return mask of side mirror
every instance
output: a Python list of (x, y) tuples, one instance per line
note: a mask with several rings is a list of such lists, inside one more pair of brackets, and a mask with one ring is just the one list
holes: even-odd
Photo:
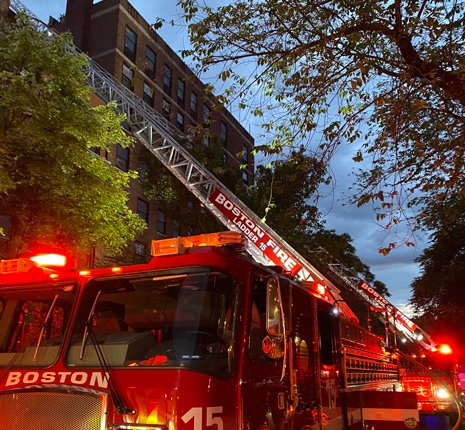
[(283, 318), (282, 309), (283, 309), (280, 291), (279, 283), (278, 279), (274, 277), (270, 277), (267, 281), (267, 294), (266, 317), (266, 329), (269, 335), (280, 338), (284, 336), (283, 322)]

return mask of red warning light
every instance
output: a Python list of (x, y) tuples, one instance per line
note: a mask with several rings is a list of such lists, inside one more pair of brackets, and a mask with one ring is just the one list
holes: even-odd
[(453, 351), (452, 352), (452, 348), (449, 345), (445, 344), (441, 344), (438, 349), (438, 351), (440, 354), (447, 355), (451, 355)]
[(36, 263), (37, 265), (45, 267), (63, 267), (66, 265), (67, 259), (64, 255), (56, 254), (39, 254), (34, 256), (30, 257), (30, 260)]
[(318, 293), (319, 294), (323, 296), (324, 296), (326, 292), (326, 288), (325, 285), (321, 284), (322, 283), (317, 283), (316, 285), (316, 289)]

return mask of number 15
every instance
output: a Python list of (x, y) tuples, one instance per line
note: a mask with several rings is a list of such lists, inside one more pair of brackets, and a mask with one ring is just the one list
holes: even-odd
[[(223, 412), (223, 406), (215, 406), (213, 407), (206, 407), (206, 426), (209, 427), (216, 425), (218, 430), (223, 430), (223, 421), (222, 417), (218, 416), (214, 416), (214, 414), (219, 414)], [(202, 416), (203, 414), (202, 407), (193, 407), (182, 416), (181, 418), (184, 423), (188, 423), (192, 418), (194, 421), (194, 430), (202, 430)]]

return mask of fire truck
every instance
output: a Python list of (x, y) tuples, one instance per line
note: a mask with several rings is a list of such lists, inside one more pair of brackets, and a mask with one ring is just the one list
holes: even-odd
[(459, 370), (457, 361), (450, 346), (446, 344), (442, 344), (430, 351), (422, 351), (419, 353), (410, 353), (410, 360), (404, 360), (405, 364), (401, 370), (401, 382), (403, 386), (403, 391), (417, 392), (418, 407), (424, 422), (426, 422), (443, 418), (442, 421), (448, 421), (450, 425), (456, 423), (462, 408), (461, 395), (461, 386), (459, 376)]
[(81, 271), (60, 271), (57, 266), (65, 263), (56, 256), (40, 255), (32, 258), (1, 261), (0, 274), (0, 430), (56, 430), (66, 428), (78, 430), (169, 429), (173, 430), (230, 429), (312, 429), (419, 428), (416, 394), (400, 392), (399, 367), (379, 337), (339, 314), (322, 284), (298, 281), (278, 266), (265, 266), (254, 261), (244, 250), (244, 235), (235, 231), (162, 240), (153, 242), (153, 258), (148, 264)]
[[(90, 59), (85, 74), (97, 97), (114, 104), (125, 116), (128, 130), (230, 231), (153, 243), (153, 259), (146, 265), (75, 271), (57, 269), (65, 264), (61, 256), (38, 257), (1, 262), (0, 291), (0, 430), (111, 429), (167, 429), (171, 430), (246, 429), (416, 429), (420, 427), (416, 391), (402, 391), (402, 365), (395, 347), (390, 342), (391, 327), (430, 349), (434, 344), (427, 334), (369, 286), (335, 262), (326, 262), (326, 270), (343, 285), (373, 306), (381, 306), (386, 323), (386, 339), (362, 327), (334, 284), (265, 224), (189, 153), (181, 132)], [(14, 12), (25, 7), (15, 0), (10, 4)]]

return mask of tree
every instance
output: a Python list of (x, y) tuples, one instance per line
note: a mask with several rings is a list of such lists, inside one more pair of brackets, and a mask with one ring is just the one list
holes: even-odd
[(7, 22), (9, 13), (10, 1), (11, 0), (0, 0), (0, 21), (2, 21)]
[(422, 255), (418, 259), (421, 269), (421, 273), (412, 284), (412, 293), (411, 303), (419, 316), (420, 324), (442, 338), (447, 337), (452, 337), (462, 345), (465, 339), (462, 328), (465, 323), (465, 298), (463, 294), (463, 288), (465, 276), (465, 207), (465, 199), (455, 196), (444, 202), (437, 202), (429, 206), (427, 212), (427, 226), (432, 230), (430, 246), (424, 250)]
[(257, 214), (263, 217), (263, 221), (285, 238), (290, 244), (298, 249), (305, 249), (306, 242), (309, 236), (322, 227), (320, 216), (317, 207), (311, 204), (309, 199), (319, 185), (325, 181), (326, 171), (323, 165), (315, 158), (306, 156), (302, 148), (291, 153), (287, 159), (277, 160), (272, 164), (265, 166), (261, 165), (257, 166), (254, 186), (242, 190), (238, 196)]
[(36, 244), (64, 247), (79, 256), (89, 251), (91, 246), (98, 244), (104, 247), (109, 255), (118, 255), (145, 225), (141, 219), (128, 209), (126, 189), (132, 176), (107, 165), (106, 161), (92, 153), (90, 149), (96, 147), (110, 150), (110, 144), (117, 143), (126, 146), (131, 143), (121, 126), (122, 118), (111, 105), (90, 106), (91, 89), (86, 84), (82, 69), (87, 61), (84, 56), (76, 56), (67, 49), (71, 43), (69, 35), (50, 37), (37, 31), (27, 17), (18, 13), (17, 23), (10, 25), (2, 24), (0, 36), (0, 214), (11, 218), (11, 237), (3, 253), (4, 257), (13, 257), (29, 251)]
[[(189, 27), (192, 49), (184, 52), (200, 63), (201, 71), (214, 68), (221, 79), (229, 83), (225, 98), (240, 97), (240, 107), (249, 107), (252, 113), (261, 118), (265, 132), (273, 132), (265, 151), (280, 152), (285, 145), (296, 145), (308, 140), (314, 144), (307, 147), (325, 161), (329, 160), (339, 144), (359, 142), (353, 161), (364, 162), (350, 200), (358, 205), (372, 203), (380, 222), (386, 229), (398, 225), (401, 220), (422, 221), (423, 211), (412, 215), (409, 209), (421, 207), (434, 199), (441, 200), (454, 193), (464, 195), (465, 191), (460, 184), (464, 175), (465, 41), (462, 34), (465, 21), (463, 2), (422, 1), (416, 2), (397, 0), (390, 2), (379, 0), (357, 1), (237, 0), (216, 8), (207, 7), (196, 0), (179, 0)], [(387, 252), (396, 244), (390, 244), (383, 252)]]

